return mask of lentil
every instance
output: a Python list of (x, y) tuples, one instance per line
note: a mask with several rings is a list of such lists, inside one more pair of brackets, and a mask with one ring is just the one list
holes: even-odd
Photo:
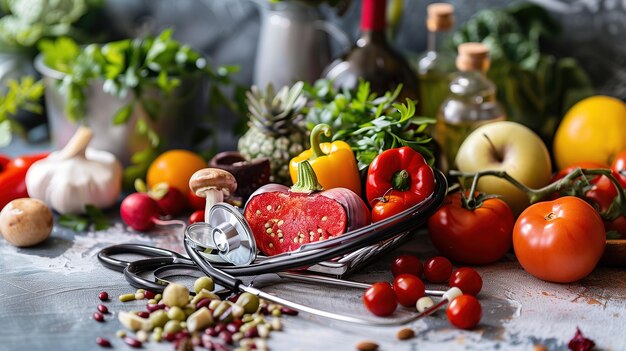
[(98, 294), (98, 298), (102, 301), (104, 301), (108, 300), (109, 297), (107, 292), (105, 291), (103, 291)]
[(127, 293), (129, 294), (124, 294), (119, 296), (119, 301), (124, 302), (132, 301), (135, 300), (135, 294), (133, 293)]
[(111, 347), (111, 343), (106, 339), (102, 337), (97, 337), (96, 340), (96, 342), (99, 346), (109, 348)]
[(414, 336), (415, 338), (415, 333), (412, 329), (408, 328), (403, 328), (398, 331), (396, 335), (397, 339), (401, 340), (405, 340), (412, 339)]
[(378, 350), (379, 345), (371, 341), (361, 341), (363, 342), (359, 342), (356, 346), (357, 350), (362, 351), (374, 351)]
[(100, 304), (97, 306), (97, 310), (102, 313), (104, 314), (108, 313), (108, 309), (105, 305), (101, 304)]
[(104, 322), (104, 316), (99, 312), (94, 312), (92, 316), (94, 320), (98, 321), (99, 322)]

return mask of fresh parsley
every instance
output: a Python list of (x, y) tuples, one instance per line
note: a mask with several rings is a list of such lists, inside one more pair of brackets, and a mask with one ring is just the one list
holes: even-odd
[(99, 231), (108, 229), (111, 226), (108, 220), (101, 210), (91, 205), (86, 205), (86, 213), (81, 215), (71, 214), (65, 214), (60, 216), (58, 220), (58, 224), (76, 231), (86, 231), (92, 223), (94, 230)]
[(16, 120), (12, 119), (20, 110), (24, 110), (39, 114), (43, 111), (40, 102), (44, 88), (41, 81), (37, 81), (31, 76), (25, 76), (19, 81), (13, 80), (9, 80), (7, 84), (8, 89), (4, 95), (0, 95), (0, 147), (4, 147), (10, 143), (12, 139), (12, 133), (24, 134), (23, 128)]

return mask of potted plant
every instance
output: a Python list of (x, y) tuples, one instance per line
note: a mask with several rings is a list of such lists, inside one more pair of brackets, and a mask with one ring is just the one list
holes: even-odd
[[(140, 165), (133, 177), (140, 176), (147, 165), (157, 154), (159, 147), (176, 148), (189, 148), (197, 123), (207, 112), (208, 81), (214, 82), (213, 94), (218, 85), (230, 84), (229, 74), (235, 69), (231, 67), (213, 68), (201, 54), (173, 39), (171, 30), (166, 30), (155, 37), (129, 39), (80, 47), (72, 39), (60, 38), (55, 41), (43, 41), (40, 46), (42, 53), (35, 61), (36, 68), (44, 77), (46, 103), (51, 137), (56, 146), (65, 145), (79, 124), (87, 125), (96, 132), (91, 145), (95, 148), (110, 151), (126, 166), (132, 163)], [(218, 88), (218, 98), (224, 96)]]

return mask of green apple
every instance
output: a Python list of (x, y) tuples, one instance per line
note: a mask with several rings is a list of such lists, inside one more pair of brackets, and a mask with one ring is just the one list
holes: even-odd
[[(548, 184), (551, 177), (551, 162), (549, 153), (545, 145), (538, 135), (528, 128), (518, 123), (507, 121), (499, 121), (480, 126), (469, 135), (462, 143), (455, 159), (458, 169), (463, 172), (476, 172), (488, 170), (495, 170), (504, 171), (523, 184), (532, 188), (539, 188)], [(503, 200), (509, 204), (517, 217), (529, 204), (528, 196), (506, 180), (491, 176), (481, 178), (478, 184), (478, 190), (485, 193), (501, 195)]]

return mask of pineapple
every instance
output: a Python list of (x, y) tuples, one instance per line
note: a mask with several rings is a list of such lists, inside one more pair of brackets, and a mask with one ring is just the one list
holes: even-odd
[(246, 94), (249, 112), (249, 130), (239, 139), (238, 148), (240, 152), (246, 159), (250, 160), (262, 157), (270, 158), (271, 172), (270, 181), (285, 184), (291, 184), (288, 166), (291, 159), (299, 154), (308, 147), (309, 142), (306, 130), (303, 126), (303, 116), (301, 112), (307, 101), (303, 94), (304, 82), (297, 82), (290, 88), (286, 86), (276, 92), (270, 83), (264, 92), (254, 85)]

